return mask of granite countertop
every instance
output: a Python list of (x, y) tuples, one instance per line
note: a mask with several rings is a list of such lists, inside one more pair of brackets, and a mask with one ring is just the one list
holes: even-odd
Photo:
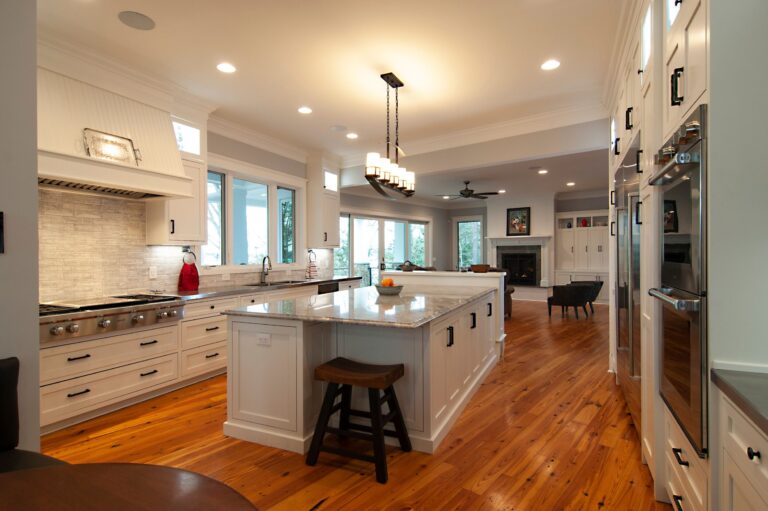
[(714, 384), (746, 415), (762, 430), (764, 434), (768, 436), (768, 373), (761, 373), (719, 369), (711, 369), (711, 378)]
[(212, 289), (183, 292), (169, 293), (170, 295), (180, 297), (183, 301), (188, 301), (219, 298), (223, 297), (247, 294), (254, 294), (304, 286), (346, 281), (355, 280), (359, 280), (363, 277), (336, 277), (329, 279), (317, 279), (297, 281), (283, 284), (274, 284), (267, 286), (262, 286), (234, 285), (226, 287), (219, 287)]
[(400, 328), (418, 328), (479, 298), (496, 288), (443, 286), (404, 286), (400, 296), (380, 296), (374, 287), (367, 287), (314, 296), (274, 301), (226, 311), (225, 314), (234, 316), (261, 317), (296, 320), (336, 322), (342, 323)]

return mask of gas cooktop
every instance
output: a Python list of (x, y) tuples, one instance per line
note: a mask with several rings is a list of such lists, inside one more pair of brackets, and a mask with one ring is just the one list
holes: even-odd
[(45, 316), (55, 314), (61, 314), (80, 311), (97, 310), (155, 303), (177, 300), (178, 297), (170, 295), (144, 294), (130, 294), (105, 297), (40, 304), (39, 309), (39, 316)]

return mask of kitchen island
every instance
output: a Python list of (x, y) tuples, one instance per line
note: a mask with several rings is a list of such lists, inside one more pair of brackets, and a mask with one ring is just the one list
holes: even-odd
[[(303, 454), (309, 448), (325, 385), (313, 379), (315, 367), (338, 356), (373, 364), (405, 364), (405, 376), (394, 384), (414, 450), (433, 453), (474, 393), (498, 359), (496, 347), (499, 308), (496, 287), (414, 286), (405, 286), (400, 296), (379, 296), (374, 286), (328, 294), (274, 301), (228, 311), (228, 415), (223, 431), (230, 436)], [(367, 410), (367, 394), (356, 388), (353, 397), (353, 408)]]

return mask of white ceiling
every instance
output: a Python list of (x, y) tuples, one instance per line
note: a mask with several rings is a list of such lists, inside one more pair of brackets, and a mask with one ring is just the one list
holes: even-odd
[[(420, 204), (444, 208), (485, 207), (486, 200), (479, 199), (467, 199), (445, 200), (440, 196), (455, 194), (464, 187), (463, 181), (471, 180), (469, 187), (477, 192), (489, 192), (504, 189), (510, 196), (515, 195), (519, 196), (521, 190), (529, 196), (538, 196), (550, 194), (588, 192), (598, 190), (605, 194), (608, 156), (607, 150), (595, 150), (585, 152), (511, 163), (470, 170), (440, 172), (425, 175), (417, 180), (417, 199)], [(344, 189), (345, 193), (374, 197), (380, 197), (369, 185)], [(548, 170), (548, 174), (542, 175), (538, 174), (539, 168)], [(570, 181), (576, 183), (572, 188), (565, 184)], [(404, 203), (414, 201), (408, 198)]]
[[(89, 47), (141, 71), (175, 82), (200, 97), (220, 106), (215, 115), (306, 149), (321, 149), (343, 156), (383, 149), (385, 86), (379, 75), (393, 70), (406, 84), (401, 93), (401, 142), (407, 152), (408, 142), (587, 104), (599, 104), (623, 0), (485, 0), (479, 3), (439, 0), (364, 2), (357, 0), (302, 1), (298, 0), (38, 0), (40, 32)], [(121, 10), (137, 10), (153, 18), (157, 25), (153, 31), (139, 31), (124, 26), (116, 17)], [(350, 141), (330, 127), (343, 124), (361, 135), (357, 141)], [(222, 60), (237, 65), (237, 73), (225, 76), (214, 68)], [(548, 73), (539, 69), (540, 64), (551, 57), (563, 62), (559, 69)], [(311, 116), (300, 116), (295, 109), (305, 103), (315, 110)], [(462, 178), (454, 175), (450, 189)]]

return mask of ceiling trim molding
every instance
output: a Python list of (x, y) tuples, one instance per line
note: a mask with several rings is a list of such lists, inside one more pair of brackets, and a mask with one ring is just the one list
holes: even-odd
[(208, 121), (208, 131), (281, 156), (306, 164), (307, 160), (308, 152), (301, 148), (243, 126), (228, 120), (212, 115)]
[(172, 113), (181, 113), (188, 116), (191, 112), (197, 118), (207, 118), (218, 106), (194, 95), (182, 87), (170, 81), (159, 78), (131, 68), (88, 48), (57, 37), (41, 30), (38, 34), (37, 48), (38, 66), (59, 73)]
[[(391, 202), (408, 206), (428, 207), (429, 208), (447, 211), (449, 208), (443, 206), (436, 201), (432, 201), (428, 199), (419, 198), (417, 194), (407, 199), (400, 199), (394, 198), (388, 199), (381, 197), (373, 197), (364, 193), (357, 193), (353, 190), (342, 188), (340, 194), (345, 195), (359, 197), (376, 201)], [(342, 204), (342, 210), (345, 208)]]
[[(597, 101), (518, 118), (507, 121), (455, 131), (447, 134), (408, 142), (407, 147), (407, 154), (413, 155), (433, 152), (497, 140), (506, 138), (604, 119), (609, 115), (608, 111), (601, 102)], [(343, 157), (343, 168), (358, 166), (364, 164), (364, 155), (360, 153)]]

